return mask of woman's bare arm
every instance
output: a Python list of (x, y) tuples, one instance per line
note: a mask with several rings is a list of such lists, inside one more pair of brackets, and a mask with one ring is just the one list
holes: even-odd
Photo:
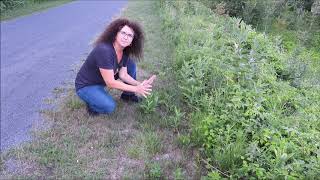
[(146, 83), (141, 83), (135, 86), (126, 84), (120, 81), (115, 80), (113, 70), (103, 69), (104, 68), (99, 68), (101, 74), (106, 84), (109, 88), (113, 88), (125, 91), (128, 91), (136, 93), (145, 97), (150, 94), (150, 93), (152, 90), (151, 88), (152, 86)]

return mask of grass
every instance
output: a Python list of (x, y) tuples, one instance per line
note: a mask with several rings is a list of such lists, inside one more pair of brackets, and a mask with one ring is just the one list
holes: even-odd
[[(113, 94), (117, 103), (116, 112), (111, 115), (100, 115), (93, 118), (87, 114), (85, 106), (76, 95), (73, 88), (63, 87), (64, 91), (69, 92), (57, 109), (43, 112), (51, 126), (50, 130), (34, 131), (35, 136), (34, 141), (1, 154), (1, 173), (0, 178), (30, 178), (45, 179), (49, 178), (74, 179), (78, 178), (99, 179), (182, 179), (186, 177), (199, 180), (200, 176), (198, 164), (194, 157), (195, 152), (189, 149), (188, 138), (181, 134), (184, 130), (182, 125), (184, 120), (179, 109), (175, 108), (180, 103), (172, 100), (175, 94), (167, 94), (168, 89), (175, 89), (175, 83), (170, 78), (169, 72), (164, 67), (170, 67), (171, 53), (165, 34), (161, 30), (161, 25), (155, 1), (130, 1), (127, 8), (122, 12), (122, 16), (133, 18), (143, 25), (146, 35), (144, 60), (138, 64), (138, 79), (144, 79), (153, 74), (157, 74), (158, 78), (155, 82), (152, 97), (140, 105), (122, 102), (118, 99), (121, 92), (113, 90)], [(59, 88), (54, 90), (58, 97), (60, 93)]]
[(40, 3), (25, 3), (25, 5), (11, 10), (8, 10), (1, 12), (1, 21), (8, 20), (21, 16), (31, 14), (31, 13), (47, 9), (51, 7), (60, 6), (58, 5), (64, 4), (68, 2), (70, 2), (73, 0), (52, 0), (50, 1), (44, 1)]

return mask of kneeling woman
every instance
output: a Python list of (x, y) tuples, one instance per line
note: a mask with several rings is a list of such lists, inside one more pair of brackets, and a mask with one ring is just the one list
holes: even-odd
[(90, 114), (106, 113), (109, 114), (115, 110), (116, 104), (113, 98), (105, 89), (105, 87), (118, 89), (124, 91), (121, 96), (121, 99), (128, 101), (139, 102), (141, 98), (136, 95), (147, 97), (151, 92), (151, 85), (155, 77), (154, 75), (148, 79), (142, 82), (136, 81), (136, 66), (132, 58), (139, 59), (142, 57), (143, 51), (144, 35), (142, 29), (138, 23), (125, 19), (117, 19), (110, 23), (94, 44), (95, 46), (85, 61), (77, 75), (75, 82), (76, 91), (79, 97), (87, 104), (87, 108)]

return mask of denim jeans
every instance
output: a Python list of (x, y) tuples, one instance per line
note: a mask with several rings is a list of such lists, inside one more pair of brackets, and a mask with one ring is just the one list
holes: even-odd
[[(134, 63), (135, 62), (129, 59), (129, 61), (127, 63), (127, 71), (130, 76), (134, 79), (136, 80), (136, 64)], [(132, 95), (135, 93), (131, 92), (124, 91), (123, 94), (128, 95)]]
[[(86, 86), (82, 88), (77, 91), (77, 95), (88, 105), (91, 110), (100, 113), (110, 114), (114, 111), (116, 107), (116, 103), (111, 95), (105, 90), (105, 86), (101, 85), (89, 85), (91, 86)], [(130, 60), (127, 65), (127, 69), (128, 73), (132, 78), (136, 79), (136, 66), (134, 62)], [(129, 95), (135, 93), (129, 92), (123, 92), (123, 94)]]

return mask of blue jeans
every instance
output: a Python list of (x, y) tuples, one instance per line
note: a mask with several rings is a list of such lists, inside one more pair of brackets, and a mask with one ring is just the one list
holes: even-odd
[[(77, 91), (77, 95), (88, 105), (91, 110), (96, 112), (99, 113), (110, 114), (114, 111), (116, 107), (116, 103), (111, 95), (105, 90), (105, 86), (101, 85), (89, 85), (91, 86), (86, 86), (82, 88)], [(136, 66), (134, 62), (130, 60), (127, 65), (127, 69), (128, 73), (132, 78), (136, 79)], [(135, 93), (129, 92), (123, 92), (123, 94), (129, 95)]]
[[(129, 60), (127, 63), (127, 71), (130, 76), (134, 79), (136, 80), (136, 66), (135, 62), (130, 59)], [(135, 93), (131, 92), (124, 91), (123, 94), (128, 95), (132, 95)]]

